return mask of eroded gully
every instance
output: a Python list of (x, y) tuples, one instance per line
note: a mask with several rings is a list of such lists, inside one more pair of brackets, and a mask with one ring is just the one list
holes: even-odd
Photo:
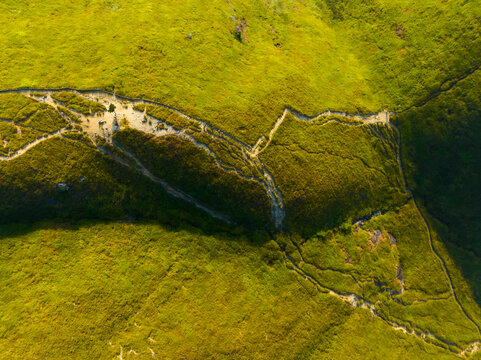
[[(350, 114), (342, 112), (327, 111), (313, 117), (309, 117), (289, 108), (285, 109), (281, 117), (279, 117), (267, 137), (263, 136), (252, 146), (248, 146), (234, 137), (204, 122), (191, 117), (172, 107), (159, 103), (141, 99), (132, 99), (101, 90), (47, 89), (16, 89), (0, 91), (0, 93), (18, 93), (46, 103), (56, 108), (59, 105), (65, 105), (51, 98), (52, 93), (63, 91), (72, 91), (91, 100), (100, 102), (107, 106), (114, 103), (116, 112), (90, 115), (80, 113), (70, 108), (81, 120), (82, 129), (93, 139), (99, 136), (109, 142), (131, 160), (135, 165), (99, 147), (99, 149), (123, 165), (135, 169), (151, 180), (161, 185), (169, 194), (193, 204), (200, 209), (223, 221), (231, 221), (228, 217), (208, 208), (192, 197), (174, 188), (161, 179), (152, 174), (136, 157), (112, 141), (112, 134), (121, 128), (120, 120), (126, 118), (130, 127), (159, 137), (173, 135), (190, 141), (213, 157), (217, 165), (225, 171), (233, 172), (244, 179), (261, 183), (269, 196), (273, 221), (277, 229), (282, 229), (285, 212), (284, 200), (281, 192), (278, 188), (273, 177), (259, 159), (258, 155), (270, 145), (277, 131), (289, 114), (301, 121), (314, 121), (323, 117), (338, 116), (349, 121), (344, 121), (337, 118), (328, 119), (321, 125), (336, 122), (349, 126), (364, 126), (372, 124), (381, 124), (395, 128), (389, 121), (391, 113), (385, 111), (375, 114)], [(359, 307), (369, 310), (373, 316), (380, 318), (392, 328), (419, 338), (424, 341), (450, 350), (454, 346), (459, 350), (454, 352), (461, 356), (468, 356), (481, 349), (481, 342), (477, 341), (470, 344), (465, 348), (438, 338), (431, 333), (417, 329), (410, 329), (406, 326), (386, 318), (376, 310), (375, 304), (371, 303), (352, 293), (342, 294), (324, 286), (302, 270), (289, 255), (284, 248), (280, 247), (289, 269), (295, 272), (314, 285), (318, 291), (332, 295), (354, 307)], [(174, 111), (179, 115), (198, 124), (201, 132), (239, 151), (244, 163), (256, 171), (256, 176), (248, 175), (231, 164), (223, 162), (208, 145), (199, 141), (184, 130), (180, 130), (142, 112), (132, 109), (137, 104), (160, 106)], [(449, 272), (443, 259), (434, 248), (428, 223), (415, 202), (415, 206), (425, 225), (431, 250), (440, 261), (454, 298), (463, 313), (480, 332), (478, 324), (467, 314), (457, 297)], [(20, 156), (38, 144), (53, 137), (61, 136), (68, 130), (64, 128), (52, 133), (46, 134), (8, 156), (1, 156), (0, 161), (10, 161)], [(405, 190), (415, 200), (407, 186), (399, 150), (396, 158), (403, 177)], [(32, 92), (45, 94), (45, 96), (35, 96)], [(402, 144), (398, 138), (398, 148)], [(155, 125), (163, 124), (162, 129)], [(145, 121), (146, 116), (150, 121)]]

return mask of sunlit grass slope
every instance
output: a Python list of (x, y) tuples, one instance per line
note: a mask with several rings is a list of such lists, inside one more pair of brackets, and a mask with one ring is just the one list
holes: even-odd
[(286, 268), (277, 244), (272, 241), (250, 241), (245, 238), (222, 235), (206, 236), (196, 232), (174, 231), (154, 224), (104, 223), (85, 222), (73, 225), (50, 222), (33, 225), (3, 225), (0, 230), (0, 346), (4, 357), (10, 359), (94, 359), (112, 359), (122, 353), (124, 359), (150, 359), (153, 351), (158, 358), (173, 359), (186, 357), (193, 359), (324, 359), (339, 358), (344, 352), (351, 358), (394, 359), (446, 359), (454, 357), (401, 332), (392, 330), (380, 320), (371, 317), (366, 310), (355, 310), (334, 297), (317, 293), (308, 283)]
[(286, 104), (311, 115), (327, 108), (354, 111), (375, 111), (386, 107), (396, 111), (418, 101), (440, 86), (445, 80), (459, 75), (474, 65), (479, 57), (479, 1), (450, 1), (432, 0), (422, 3), (411, 0), (386, 1), (382, 0), (340, 2), (313, 0), (223, 1), (130, 1), (118, 0), (21, 2), (9, 0), (0, 3), (2, 35), (0, 39), (1, 60), (0, 81), (2, 89), (26, 86), (47, 87), (101, 87), (134, 96), (145, 97), (165, 102), (242, 137), (245, 142), (254, 142), (258, 136), (268, 130)]

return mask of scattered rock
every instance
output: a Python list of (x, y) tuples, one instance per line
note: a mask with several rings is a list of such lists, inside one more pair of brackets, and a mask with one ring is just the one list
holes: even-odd
[(87, 179), (84, 177), (80, 177), (79, 180), (81, 182), (83, 182)]
[(377, 247), (378, 243), (384, 239), (384, 237), (382, 233), (378, 228), (377, 230), (370, 232), (369, 231), (370, 237), (370, 239), (373, 245), (373, 248)]
[(403, 274), (401, 266), (401, 263), (399, 263), (397, 268), (397, 272), (396, 276), (397, 280), (399, 280), (400, 281), (402, 286), (404, 287), (404, 281)]
[(237, 20), (235, 22), (235, 28), (234, 35), (237, 40), (243, 43), (248, 43), (247, 30), (248, 25), (247, 24), (244, 18), (243, 19)]
[(56, 188), (58, 192), (65, 192), (69, 190), (70, 188), (68, 184), (63, 182), (61, 182), (56, 184)]
[(397, 36), (402, 39), (404, 40), (406, 36), (404, 30), (401, 25), (397, 24), (396, 27), (396, 36)]
[(352, 265), (351, 258), (349, 253), (346, 249), (342, 249), (342, 250), (344, 254), (344, 263), (347, 265)]
[(193, 36), (190, 32), (187, 36), (188, 39), (192, 39), (193, 37)]
[(112, 131), (114, 132), (118, 130), (119, 130), (119, 124), (116, 117), (115, 116), (112, 126)]

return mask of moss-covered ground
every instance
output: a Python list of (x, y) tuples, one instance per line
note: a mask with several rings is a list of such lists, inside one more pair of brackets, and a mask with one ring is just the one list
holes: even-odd
[(287, 226), (307, 236), (311, 235), (319, 230), (325, 230), (338, 225), (348, 219), (355, 220), (375, 212), (392, 208), (401, 204), (407, 199), (402, 192), (402, 179), (396, 159), (396, 141), (390, 129), (385, 137), (378, 136), (370, 126), (352, 126), (334, 122), (311, 122), (299, 120), (289, 114), (274, 135), (271, 143), (259, 156), (274, 177), (285, 198)]
[(213, 157), (187, 140), (172, 136), (157, 138), (131, 129), (127, 129), (116, 133), (114, 137), (115, 143), (135, 156), (157, 176), (165, 180), (172, 185), (185, 191), (212, 208), (222, 212), (231, 218), (255, 228), (268, 227), (270, 222), (270, 204), (265, 188), (259, 183), (252, 180), (246, 180), (233, 172), (226, 172), (217, 166)]

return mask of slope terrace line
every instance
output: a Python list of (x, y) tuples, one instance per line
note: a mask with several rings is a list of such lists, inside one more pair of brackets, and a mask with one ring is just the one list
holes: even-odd
[[(314, 278), (299, 267), (281, 244), (277, 243), (286, 261), (291, 266), (286, 266), (288, 270), (292, 271), (312, 284), (318, 292), (328, 294), (335, 297), (344, 302), (348, 303), (351, 307), (369, 310), (372, 316), (380, 319), (394, 330), (403, 332), (405, 334), (413, 336), (422, 341), (449, 351), (460, 356), (469, 356), (481, 350), (481, 342), (477, 341), (470, 343), (466, 348), (462, 348), (460, 345), (440, 339), (430, 332), (415, 328), (411, 329), (395, 321), (387, 319), (376, 310), (375, 304), (368, 301), (354, 293), (350, 293), (342, 294), (321, 284)], [(456, 347), (458, 351), (451, 349), (450, 346)]]
[(112, 158), (121, 164), (125, 166), (133, 169), (141, 173), (152, 181), (159, 184), (163, 187), (166, 192), (175, 197), (183, 200), (195, 206), (203, 211), (207, 213), (214, 218), (224, 221), (224, 222), (232, 224), (232, 221), (226, 216), (203, 205), (197, 200), (191, 196), (173, 187), (163, 180), (157, 177), (151, 173), (149, 169), (144, 166), (135, 156), (126, 150), (118, 146), (115, 147), (122, 152), (137, 164), (137, 167), (134, 167), (124, 160), (113, 154), (108, 153), (106, 150), (100, 147), (98, 148), (104, 153), (106, 153)]
[(395, 114), (386, 110), (377, 113), (359, 114), (350, 114), (346, 112), (333, 111), (328, 110), (312, 117), (303, 114), (291, 108), (286, 107), (281, 117), (279, 117), (273, 127), (270, 131), (268, 137), (262, 136), (258, 139), (256, 143), (252, 148), (249, 154), (253, 156), (257, 156), (269, 146), (275, 134), (289, 113), (297, 119), (297, 120), (311, 122), (326, 116), (338, 116), (348, 118), (359, 123), (353, 123), (334, 118), (326, 121), (321, 126), (334, 122), (349, 126), (359, 126), (377, 123), (388, 124), (390, 120), (390, 115)]
[[(298, 119), (305, 121), (311, 121), (322, 116), (336, 115), (345, 117), (362, 122), (362, 124), (354, 124), (336, 119), (327, 120), (323, 125), (333, 121), (352, 126), (360, 126), (365, 124), (380, 123), (384, 123), (392, 126), (396, 129), (398, 136), (399, 148), (401, 146), (399, 130), (394, 125), (389, 122), (389, 115), (393, 114), (386, 111), (376, 114), (359, 115), (359, 114), (352, 115), (342, 112), (335, 112), (327, 111), (316, 116), (312, 117), (305, 116), (290, 108), (286, 108), (281, 116), (277, 121), (269, 136), (271, 141), (275, 133), (282, 123), (289, 112)], [(212, 216), (225, 221), (230, 221), (226, 217), (210, 210), (197, 202), (192, 197), (173, 188), (162, 180), (157, 178), (132, 155), (119, 148), (139, 166), (136, 170), (148, 177), (153, 181), (169, 187), (175, 196), (192, 203)], [(417, 210), (421, 216), (428, 232), (428, 236), (431, 250), (440, 261), (451, 288), (455, 300), (467, 318), (475, 325), (479, 332), (479, 326), (466, 312), (456, 296), (453, 284), (449, 273), (443, 259), (434, 248), (428, 223), (417, 205), (414, 201)], [(23, 93), (29, 96), (31, 91), (48, 92), (70, 91), (82, 94), (95, 91), (125, 100), (146, 103), (146, 100), (134, 99), (118, 96), (113, 93), (103, 90), (95, 90), (91, 91), (87, 90), (63, 89), (17, 89), (15, 90), (0, 90), (0, 93)], [(283, 210), (283, 200), (282, 195), (276, 187), (273, 179), (259, 160), (254, 152), (246, 151), (247, 154), (255, 158), (254, 165), (263, 169), (266, 173), (265, 177), (267, 177), (266, 188)], [(1, 160), (10, 160), (21, 155), (39, 143), (55, 136), (60, 136), (64, 129), (61, 129), (56, 132), (35, 140), (16, 152), (13, 156), (5, 157), (0, 157)], [(407, 184), (399, 153), (398, 155), (398, 162), (403, 176), (405, 189), (411, 196), (414, 200), (412, 193), (407, 187)], [(228, 139), (242, 145), (245, 150), (252, 149), (247, 146), (230, 135), (224, 134)], [(148, 102), (151, 104), (168, 108), (179, 112), (179, 114), (184, 115), (178, 110), (162, 104), (153, 102)], [(214, 128), (205, 123), (185, 115), (185, 117), (204, 124), (213, 130)], [(479, 347), (478, 343), (472, 343), (472, 349), (476, 351)], [(130, 166), (125, 160), (122, 165)], [(273, 187), (277, 192), (269, 191)]]
[[(36, 91), (46, 95), (40, 100), (56, 108), (58, 102), (52, 98), (51, 94), (61, 91), (71, 91), (92, 100), (115, 103), (117, 109), (114, 115), (125, 116), (134, 129), (159, 136), (174, 135), (188, 140), (214, 157), (216, 164), (224, 171), (232, 171), (245, 180), (260, 182), (265, 188), (271, 204), (271, 215), (276, 228), (281, 229), (283, 220), (285, 216), (282, 193), (277, 188), (273, 177), (259, 160), (249, 156), (250, 147), (239, 141), (232, 136), (221, 131), (202, 121), (190, 117), (171, 107), (162, 104), (144, 100), (121, 97), (106, 91), (77, 91), (69, 89), (57, 89), (53, 91), (46, 89), (38, 89), (32, 90), (21, 89), (13, 91), (38, 100), (38, 96), (30, 93)], [(163, 107), (174, 110), (185, 118), (196, 122), (200, 125), (201, 131), (210, 136), (233, 147), (250, 167), (258, 172), (259, 177), (246, 176), (232, 164), (223, 164), (216, 155), (206, 144), (202, 144), (185, 132), (176, 130), (160, 120), (148, 115), (147, 118), (158, 122), (162, 122), (166, 130), (158, 131), (143, 121), (145, 114), (133, 110), (133, 104), (149, 104)], [(73, 109), (69, 109), (79, 116), (82, 121), (82, 125), (92, 138), (98, 135), (112, 143), (111, 135), (115, 130), (113, 115), (104, 113), (100, 116), (83, 114)], [(118, 101), (120, 98), (131, 103), (126, 110)], [(100, 127), (96, 126), (97, 121)]]
[(479, 334), (481, 335), (481, 329), (479, 325), (466, 311), (457, 297), (454, 285), (450, 274), (447, 268), (445, 261), (435, 248), (432, 240), (432, 236), (429, 224), (426, 218), (420, 209), (411, 190), (408, 187), (407, 179), (404, 170), (402, 163), (401, 154), (402, 153), (401, 148), (402, 145), (401, 140), (401, 135), (400, 131), (394, 124), (390, 123), (391, 127), (396, 130), (398, 136), (398, 140), (399, 152), (397, 157), (397, 161), (402, 175), (404, 186), (404, 190), (409, 194), (413, 201), (415, 207), (420, 216), (425, 227), (427, 232), (429, 245), (432, 252), (436, 257), (439, 261), (447, 279), (454, 299), (457, 304), (463, 313), (466, 317), (476, 328)]
[[(267, 143), (261, 148), (260, 141), (253, 147), (247, 145), (233, 136), (202, 121), (194, 118), (171, 106), (148, 100), (131, 98), (100, 89), (86, 89), (78, 90), (70, 88), (50, 89), (44, 89), (22, 88), (23, 89), (0, 90), (0, 93), (20, 93), (30, 97), (35, 98), (31, 93), (36, 92), (47, 94), (43, 101), (55, 107), (59, 103), (52, 98), (50, 94), (66, 91), (97, 101), (101, 98), (105, 103), (114, 101), (119, 108), (120, 114), (124, 114), (136, 129), (148, 133), (153, 133), (157, 136), (172, 135), (180, 136), (190, 141), (211, 155), (214, 153), (207, 145), (203, 146), (192, 137), (180, 131), (175, 131), (171, 126), (167, 126), (167, 131), (157, 132), (142, 122), (143, 116), (133, 112), (133, 104), (141, 104), (159, 106), (173, 111), (184, 118), (198, 123), (204, 133), (233, 147), (245, 155), (245, 159), (250, 166), (258, 172), (259, 180), (244, 175), (232, 164), (222, 164), (216, 156), (214, 156), (217, 165), (224, 171), (233, 171), (246, 180), (260, 181), (265, 188), (271, 204), (271, 216), (275, 226), (278, 230), (282, 229), (285, 216), (284, 198), (276, 183), (274, 178), (260, 160), (257, 155), (267, 147), (288, 113), (303, 121), (311, 121), (323, 116), (337, 115), (365, 123), (384, 123), (389, 121), (389, 115), (386, 111), (378, 114), (349, 114), (345, 112), (327, 111), (313, 117), (306, 116), (293, 109), (286, 107), (282, 115), (276, 122), (275, 126), (271, 129)], [(106, 127), (97, 128), (94, 123), (105, 123), (104, 114), (100, 117), (84, 115), (72, 109), (83, 120), (83, 124), (91, 136), (99, 135), (111, 143), (111, 135), (114, 131), (112, 124)], [(346, 125), (355, 126), (359, 125), (337, 119), (331, 119), (322, 125), (335, 121)], [(130, 108), (127, 112), (122, 109), (122, 104), (118, 104), (119, 99), (130, 103)], [(151, 120), (155, 118), (148, 116)]]

